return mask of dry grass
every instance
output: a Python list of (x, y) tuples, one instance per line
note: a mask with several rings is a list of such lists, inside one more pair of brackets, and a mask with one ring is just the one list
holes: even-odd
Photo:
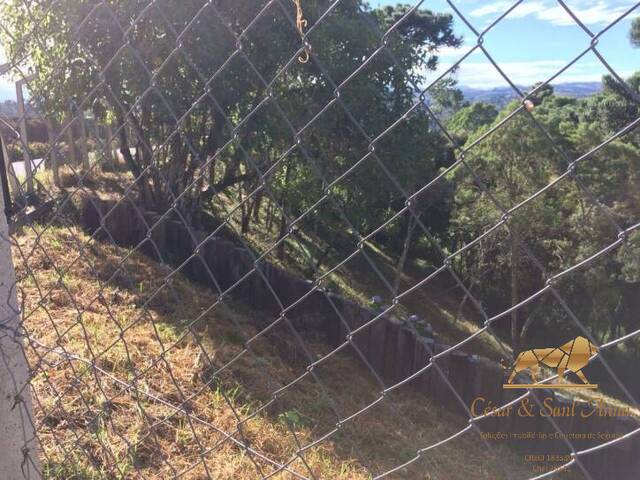
[[(334, 430), (337, 418), (347, 418), (375, 400), (381, 387), (352, 352), (342, 351), (307, 375), (274, 400), (272, 394), (304, 373), (309, 360), (283, 324), (258, 338), (247, 352), (242, 341), (258, 333), (258, 327), (273, 319), (226, 300), (221, 304), (210, 290), (194, 285), (177, 273), (168, 284), (164, 280), (170, 269), (142, 255), (120, 248), (92, 240), (82, 253), (78, 247), (88, 241), (88, 236), (76, 228), (50, 227), (40, 236), (28, 228), (17, 234), (14, 255), (29, 336), (28, 355), (36, 374), (33, 384), (37, 422), (48, 479), (174, 478), (197, 479), (205, 478), (234, 479), (260, 478), (275, 471), (274, 463), (290, 462), (289, 469), (308, 478), (368, 479), (414, 457), (417, 449), (439, 442), (466, 425), (465, 420), (438, 407), (409, 389), (400, 389), (344, 425), (338, 432), (304, 450), (303, 460), (295, 455), (299, 446), (307, 446)], [(519, 455), (503, 447), (488, 450), (472, 430), (423, 454), (420, 460), (389, 477), (433, 480), (523, 478), (530, 474)], [(313, 356), (328, 352), (328, 346), (308, 332), (302, 340)], [(296, 478), (291, 472), (279, 472), (274, 478)]]

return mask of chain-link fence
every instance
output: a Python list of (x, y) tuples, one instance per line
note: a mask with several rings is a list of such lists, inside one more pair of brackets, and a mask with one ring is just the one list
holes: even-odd
[[(640, 3), (616, 9), (614, 18), (596, 32), (580, 19), (581, 9), (559, 0), (554, 4), (579, 31), (585, 47), (526, 93), (502, 68), (486, 41), (495, 29), (533, 2), (504, 3), (494, 20), (480, 29), (458, 1), (443, 2), (444, 15), (433, 14), (428, 3), (373, 9), (359, 0), (173, 1), (4, 0), (0, 28), (7, 61), (2, 75), (17, 86), (16, 108), (1, 111), (3, 203), (9, 222), (0, 221), (0, 313), (2, 320), (1, 478), (574, 478), (637, 478), (639, 441), (637, 365), (638, 221), (638, 83), (618, 75), (598, 45), (614, 28), (627, 28)], [(460, 129), (461, 102), (451, 78), (476, 54), (509, 85), (512, 100), (474, 131)], [(549, 88), (588, 57), (596, 60), (608, 78), (598, 101), (554, 97)], [(515, 392), (506, 365), (532, 346), (554, 346), (531, 353), (546, 369), (541, 381)], [(602, 396), (577, 388), (586, 377), (597, 378)], [(457, 59), (445, 69), (436, 57), (455, 47)], [(591, 346), (583, 361), (576, 355), (570, 337)], [(469, 30), (463, 42), (452, 30), (454, 22)], [(524, 404), (533, 415), (515, 415)]]

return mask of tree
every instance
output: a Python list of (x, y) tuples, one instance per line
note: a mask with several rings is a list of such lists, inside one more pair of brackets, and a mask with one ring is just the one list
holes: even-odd
[[(23, 0), (9, 0), (0, 6), (9, 35), (1, 37), (10, 61), (28, 57), (27, 69), (38, 74), (29, 92), (48, 114), (62, 119), (70, 101), (92, 111), (99, 120), (112, 119), (118, 132), (121, 152), (137, 184), (138, 199), (150, 209), (166, 210), (177, 196), (181, 215), (196, 222), (203, 208), (225, 216), (221, 193), (243, 204), (239, 211), (242, 234), (247, 232), (266, 208), (280, 238), (288, 234), (290, 221), (313, 207), (328, 185), (366, 156), (357, 172), (358, 182), (340, 181), (333, 187), (331, 200), (303, 216), (296, 227), (311, 230), (337, 249), (353, 248), (353, 235), (346, 222), (359, 232), (371, 231), (404, 206), (404, 199), (379, 165), (378, 158), (406, 192), (414, 192), (450, 161), (450, 148), (424, 112), (416, 111), (375, 143), (375, 157), (369, 153), (369, 138), (375, 138), (410, 110), (417, 100), (415, 86), (421, 84), (427, 72), (437, 67), (439, 48), (458, 46), (461, 40), (453, 34), (452, 17), (420, 9), (405, 17), (409, 6), (386, 7), (372, 10), (361, 2), (341, 2), (309, 35), (314, 58), (304, 64), (287, 64), (301, 46), (298, 32), (289, 26), (276, 5), (259, 15), (262, 5), (252, 0), (183, 0), (178, 9), (172, 0), (149, 3), (139, 0), (106, 1), (98, 7), (90, 0), (60, 0), (53, 9), (38, 4), (25, 8)], [(414, 208), (417, 217), (433, 217), (441, 228), (445, 228), (450, 194), (446, 189), (417, 198)], [(414, 243), (396, 239), (414, 228), (399, 222), (390, 227), (386, 240), (391, 251), (408, 252)], [(329, 6), (325, 0), (304, 1), (304, 15), (312, 26)], [(404, 18), (387, 40), (386, 51), (374, 57), (360, 74), (350, 77), (380, 45), (380, 34)], [(294, 133), (313, 120), (300, 136), (300, 148), (293, 149)], [(319, 265), (328, 252), (309, 246)], [(340, 91), (340, 103), (335, 103), (335, 87), (348, 78)], [(285, 256), (286, 242), (280, 242), (279, 255)], [(316, 117), (333, 98), (335, 105)], [(443, 99), (451, 85), (442, 85)]]
[[(495, 207), (495, 199), (505, 210), (525, 201), (507, 220), (509, 230), (497, 229), (465, 253), (454, 265), (469, 279), (480, 279), (476, 284), (477, 294), (490, 314), (504, 311), (544, 287), (544, 278), (510, 232), (514, 233), (549, 272), (559, 272), (581, 262), (615, 240), (618, 234), (608, 217), (627, 229), (640, 215), (640, 152), (635, 131), (611, 142), (580, 162), (575, 169), (581, 185), (568, 176), (535, 198), (529, 197), (562, 174), (567, 163), (560, 150), (570, 159), (579, 158), (599, 145), (605, 139), (637, 118), (632, 101), (618, 82), (606, 83), (603, 92), (586, 99), (559, 97), (552, 94), (543, 95), (535, 110), (535, 118), (554, 139), (551, 143), (524, 112), (520, 112), (467, 153), (466, 162), (479, 174), (476, 178), (462, 171), (455, 176), (456, 192), (450, 232), (450, 249), (454, 251), (477, 238), (501, 220), (502, 210)], [(634, 235), (626, 246), (613, 255), (607, 255), (582, 273), (575, 273), (562, 287), (562, 293), (574, 312), (601, 340), (637, 329), (637, 321), (631, 313), (635, 310), (640, 289), (637, 262), (629, 260), (638, 250), (638, 236)], [(516, 352), (523, 341), (548, 343), (550, 339), (538, 337), (534, 325), (545, 324), (544, 332), (554, 331), (559, 340), (572, 334), (568, 329), (574, 324), (554, 302), (541, 299), (527, 304), (511, 314), (509, 328), (500, 322), (496, 327), (510, 338)], [(495, 123), (518, 107), (514, 102), (500, 113)], [(637, 80), (635, 75), (626, 83), (636, 90)], [(503, 292), (511, 292), (507, 299)]]
[[(48, 113), (62, 119), (72, 101), (102, 119), (113, 118), (119, 133), (120, 150), (137, 181), (142, 200), (157, 209), (165, 208), (174, 196), (182, 195), (181, 211), (194, 214), (221, 192), (236, 188), (247, 190), (256, 185), (258, 177), (290, 147), (292, 134), (272, 102), (256, 110), (256, 105), (268, 95), (256, 72), (271, 83), (271, 93), (290, 120), (300, 128), (307, 113), (321, 109), (335, 90), (327, 78), (345, 79), (380, 42), (375, 28), (385, 30), (408, 11), (406, 6), (369, 10), (358, 2), (343, 2), (310, 36), (315, 55), (327, 65), (329, 77), (311, 63), (291, 66), (286, 73), (275, 76), (301, 44), (297, 31), (288, 27), (274, 6), (247, 30), (243, 31), (261, 11), (260, 3), (250, 0), (220, 0), (203, 9), (203, 0), (183, 0), (178, 8), (169, 0), (156, 1), (151, 8), (139, 0), (108, 2), (97, 8), (90, 0), (60, 0), (53, 9), (39, 4), (27, 8), (22, 0), (9, 0), (1, 7), (7, 33), (2, 38), (9, 61), (28, 58), (27, 70), (39, 74), (30, 87), (32, 95)], [(362, 74), (349, 83), (344, 92), (352, 112), (373, 133), (387, 126), (414, 101), (412, 84), (421, 80), (420, 70), (436, 68), (438, 47), (458, 45), (460, 41), (452, 32), (452, 17), (420, 9), (404, 21), (387, 46), (399, 61), (402, 68), (387, 68), (389, 60), (380, 56), (372, 62), (371, 75)], [(319, 167), (326, 174), (343, 169), (359, 133), (353, 130), (344, 110), (329, 112), (304, 139), (308, 152), (339, 151), (346, 161), (336, 162), (337, 155), (327, 157)], [(305, 1), (305, 13), (311, 25), (326, 8), (326, 1)], [(404, 155), (410, 144), (389, 146), (400, 159), (415, 160), (417, 151)], [(308, 173), (308, 167), (296, 165), (284, 179)], [(234, 131), (235, 124), (252, 112), (250, 118)], [(299, 152), (292, 155), (297, 163), (305, 163)], [(234, 132), (237, 140), (222, 150)], [(289, 189), (274, 182), (273, 190)], [(242, 43), (242, 54), (237, 53), (238, 37)], [(130, 146), (137, 147), (135, 156), (130, 153)], [(180, 48), (174, 51), (179, 34)], [(191, 21), (198, 12), (198, 22)]]
[(630, 38), (632, 45), (636, 47), (640, 47), (640, 17), (637, 17), (633, 19), (630, 32)]
[[(479, 174), (480, 178), (471, 177), (464, 169), (458, 172), (456, 182), (458, 186), (452, 218), (453, 249), (457, 249), (478, 237), (500, 220), (502, 212), (493, 202), (497, 202), (505, 209), (511, 208), (545, 185), (556, 172), (554, 163), (555, 155), (550, 145), (524, 112), (521, 112), (482, 142), (467, 162)], [(541, 286), (542, 280), (523, 254), (521, 242), (534, 245), (534, 250), (541, 251), (537, 246), (558, 227), (554, 225), (552, 211), (557, 208), (557, 198), (552, 196), (544, 201), (523, 207), (507, 221), (509, 229), (500, 229), (490, 236), (468, 255), (458, 260), (457, 267), (466, 273), (466, 278), (483, 276), (481, 295), (491, 310), (500, 309), (505, 310), (519, 302)], [(514, 310), (510, 316), (510, 331), (511, 343), (515, 354), (519, 351), (524, 320), (523, 310)], [(499, 121), (517, 106), (511, 102), (494, 122)], [(477, 111), (481, 113), (492, 111), (482, 105)], [(505, 298), (504, 291), (510, 292), (509, 297)], [(473, 109), (469, 106), (467, 112), (471, 113)]]
[(462, 138), (464, 143), (470, 137), (484, 127), (491, 124), (498, 115), (498, 111), (494, 105), (483, 102), (475, 102), (457, 111), (447, 124), (447, 128), (449, 132)]

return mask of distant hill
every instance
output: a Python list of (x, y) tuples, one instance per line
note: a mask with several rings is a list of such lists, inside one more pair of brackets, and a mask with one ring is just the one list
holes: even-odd
[[(500, 108), (507, 104), (508, 102), (517, 98), (515, 92), (509, 87), (499, 87), (491, 89), (479, 89), (461, 86), (459, 86), (466, 100), (472, 103), (480, 101), (490, 103)], [(600, 91), (602, 87), (601, 82), (572, 82), (553, 85), (555, 93), (559, 95), (575, 97), (583, 97), (592, 95)], [(519, 85), (518, 87), (524, 92), (531, 87), (528, 87)]]

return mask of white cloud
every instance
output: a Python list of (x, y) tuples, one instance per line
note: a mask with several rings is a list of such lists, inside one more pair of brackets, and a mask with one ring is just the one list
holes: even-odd
[(475, 17), (481, 17), (489, 15), (496, 13), (502, 13), (508, 9), (514, 3), (506, 1), (499, 1), (494, 3), (488, 4), (481, 7), (475, 9), (470, 12), (470, 16)]
[(534, 14), (538, 15), (543, 12), (548, 8), (543, 2), (526, 2), (521, 4), (516, 8), (512, 11), (509, 14), (506, 18), (523, 18), (530, 15)]
[[(502, 62), (498, 65), (514, 84), (528, 86), (540, 81), (546, 81), (567, 64), (565, 60), (548, 60), (517, 62)], [(468, 87), (485, 89), (508, 85), (502, 76), (489, 62), (463, 62), (456, 75), (460, 84)], [(600, 81), (604, 72), (598, 62), (582, 62), (574, 65), (551, 83), (583, 82)], [(633, 71), (618, 71), (624, 77), (631, 75)]]
[[(469, 16), (476, 17), (482, 17), (493, 14), (502, 14), (505, 12), (515, 4), (515, 2), (503, 1), (500, 1), (480, 7), (471, 11)], [(508, 18), (522, 18), (542, 11), (547, 8), (543, 2), (536, 1), (522, 3), (509, 13)]]
[[(613, 7), (608, 5), (604, 2), (598, 2), (597, 4), (584, 8), (580, 7), (570, 8), (577, 18), (585, 24), (590, 25), (605, 25), (614, 21), (629, 8), (623, 6)], [(555, 25), (562, 26), (575, 25), (574, 19), (560, 6), (555, 7), (544, 9), (536, 13), (539, 19), (550, 22)]]
[[(563, 65), (563, 61), (553, 60), (546, 61), (524, 62), (504, 62), (499, 65), (505, 74), (516, 84), (530, 84), (549, 77), (559, 70)], [(502, 85), (507, 85), (505, 81), (493, 65), (488, 62), (464, 62), (457, 75), (460, 84), (475, 88), (491, 88)]]
[[(588, 25), (605, 25), (614, 21), (628, 9), (631, 5), (621, 5), (617, 2), (598, 0), (580, 0), (572, 2), (567, 2), (568, 6), (578, 19)], [(568, 26), (576, 24), (574, 20), (564, 8), (555, 2), (525, 1), (508, 14), (505, 19), (523, 18), (531, 15), (542, 21), (545, 21), (557, 26)], [(494, 14), (501, 14), (508, 10), (515, 2), (498, 1), (483, 6), (471, 11), (469, 16), (478, 17), (483, 17)]]

